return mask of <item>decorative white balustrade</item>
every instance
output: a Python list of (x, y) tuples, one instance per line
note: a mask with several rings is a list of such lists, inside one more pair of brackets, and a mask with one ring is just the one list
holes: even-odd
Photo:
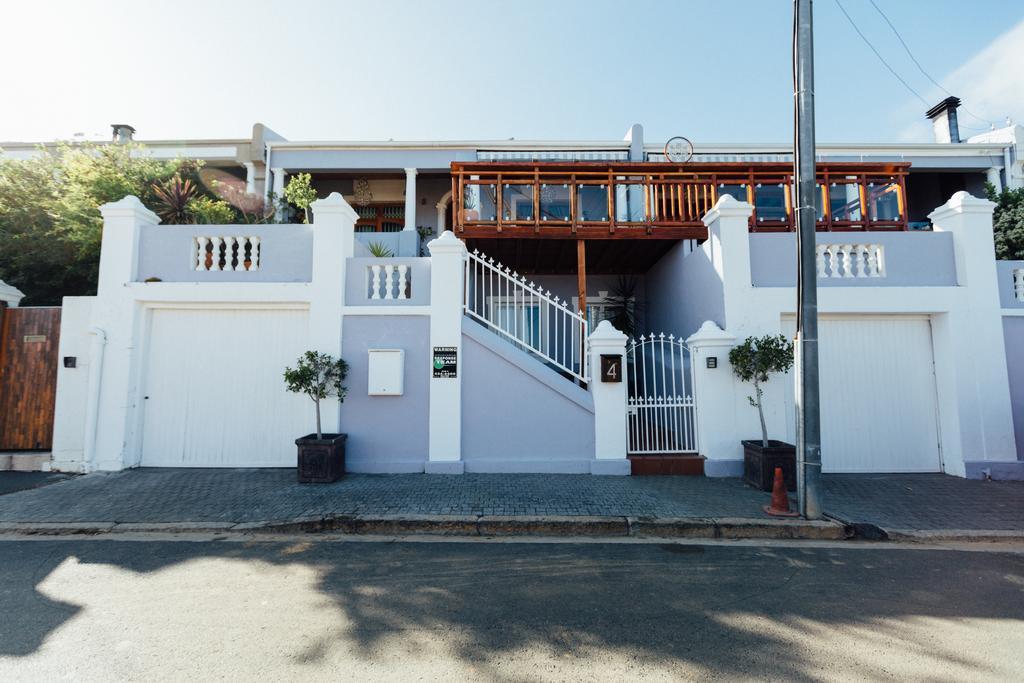
[(192, 266), (195, 271), (205, 272), (210, 271), (258, 271), (260, 267), (260, 238), (256, 236), (194, 236), (192, 248)]
[(816, 250), (817, 278), (874, 278), (885, 277), (884, 249), (881, 244), (818, 244)]
[(1012, 270), (1013, 284), (1013, 288), (1015, 299), (1018, 301), (1024, 302), (1024, 268), (1016, 268)]
[(404, 264), (379, 263), (367, 266), (368, 300), (403, 300), (411, 298), (412, 290), (412, 274), (409, 266)]
[(589, 380), (588, 323), (583, 313), (572, 309), (568, 303), (505, 266), (475, 250), (466, 257), (466, 265), (464, 311), (468, 316), (480, 322), (493, 331), (575, 379), (585, 382)]

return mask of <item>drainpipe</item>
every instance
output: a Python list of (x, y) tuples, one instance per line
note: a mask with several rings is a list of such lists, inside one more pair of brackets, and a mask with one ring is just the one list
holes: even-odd
[(271, 183), (271, 172), (270, 168), (272, 146), (270, 140), (265, 143), (266, 147), (265, 156), (265, 169), (264, 192), (264, 200), (269, 202)]
[(90, 346), (90, 360), (88, 380), (88, 396), (83, 449), (83, 471), (89, 472), (94, 468), (95, 460), (95, 445), (99, 414), (99, 403), (102, 375), (102, 367), (107, 337), (105, 331), (98, 327), (93, 326), (87, 331), (94, 336)]

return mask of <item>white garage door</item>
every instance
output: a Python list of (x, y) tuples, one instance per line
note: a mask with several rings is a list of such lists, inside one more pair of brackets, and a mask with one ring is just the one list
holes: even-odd
[(156, 309), (152, 311), (144, 380), (144, 421), (141, 465), (148, 466), (221, 467), (295, 467), (296, 460), (295, 439), (312, 431), (314, 420), (313, 404), (308, 398), (286, 392), (281, 373), (303, 352), (307, 331), (307, 312), (299, 310)]
[[(819, 327), (819, 355), (820, 363), (822, 462), (824, 472), (925, 472), (941, 470), (937, 423), (936, 392), (930, 322), (927, 317), (888, 316), (822, 316)], [(787, 327), (790, 332), (796, 327), (791, 320)]]

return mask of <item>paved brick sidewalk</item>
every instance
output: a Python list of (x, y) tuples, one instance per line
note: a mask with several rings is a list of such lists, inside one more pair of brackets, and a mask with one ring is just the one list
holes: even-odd
[[(739, 480), (698, 477), (596, 477), (588, 475), (351, 475), (332, 485), (297, 485), (294, 470), (139, 469), (118, 473), (81, 476), (41, 488), (0, 496), (0, 522), (84, 522), (149, 523), (198, 522), (281, 522), (302, 518), (348, 515), (476, 515), (743, 518), (764, 518), (761, 508), (770, 496), (746, 486)], [(1024, 482), (988, 482), (964, 480), (943, 475), (828, 475), (825, 480), (825, 511), (845, 521), (874, 524), (887, 529), (948, 529), (1024, 531)]]
[(1024, 481), (992, 481), (968, 480), (941, 474), (880, 474), (876, 475), (826, 475), (824, 489), (825, 511), (843, 521), (875, 524), (885, 529), (928, 530), (952, 529), (969, 530), (1024, 531)]
[(141, 469), (111, 474), (91, 474), (38, 489), (0, 497), (0, 522), (234, 522), (285, 521), (297, 518), (337, 515), (521, 515), (675, 517), (759, 517), (769, 495), (749, 488), (736, 479), (709, 479), (702, 477), (603, 477), (587, 475), (350, 475), (331, 485), (297, 485), (294, 470)]

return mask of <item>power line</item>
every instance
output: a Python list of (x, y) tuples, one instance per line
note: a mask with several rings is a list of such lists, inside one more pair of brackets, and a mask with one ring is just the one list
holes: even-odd
[[(913, 54), (909, 47), (899, 32), (888, 17), (876, 3), (875, 0), (869, 0), (870, 4), (874, 7), (891, 29), (899, 41), (910, 58), (924, 76), (933, 84), (949, 96), (954, 96), (946, 89), (927, 72)], [(993, 126), (995, 125), (993, 122), (975, 114), (961, 104), (961, 108), (968, 114), (976, 119)]]
[(859, 36), (897, 80), (923, 103), (926, 108), (930, 106), (926, 100), (903, 79), (888, 63), (879, 52), (858, 27), (852, 18), (847, 12), (839, 0), (834, 1)]

